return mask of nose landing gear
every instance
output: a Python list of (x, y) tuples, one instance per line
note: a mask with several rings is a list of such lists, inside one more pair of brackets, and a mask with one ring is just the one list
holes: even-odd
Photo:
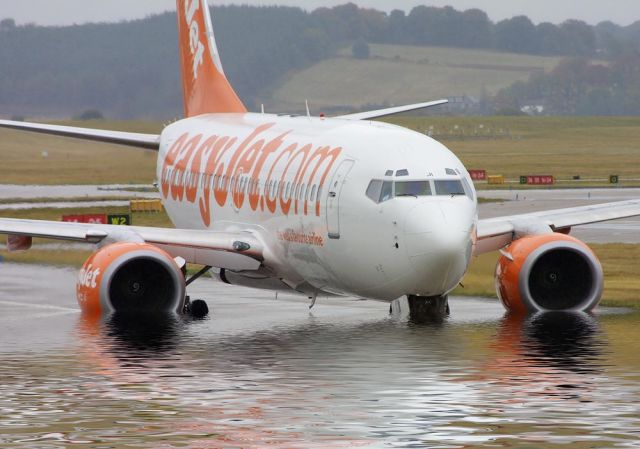
[(187, 299), (185, 303), (184, 312), (185, 314), (190, 316), (195, 319), (202, 319), (206, 317), (209, 313), (209, 309), (207, 304), (204, 300), (198, 299), (192, 300), (187, 295)]
[[(192, 301), (188, 295), (186, 298), (184, 309), (184, 313), (195, 319), (204, 319), (209, 313), (209, 309), (207, 304), (204, 300), (196, 299)], [(186, 286), (188, 286), (211, 270), (212, 266), (205, 266), (200, 271), (190, 278), (186, 280)], [(183, 273), (186, 279), (186, 263), (183, 267)]]
[(443, 296), (427, 297), (412, 295), (407, 295), (410, 313), (409, 317), (410, 321), (417, 324), (432, 323), (442, 323), (450, 314), (450, 308), (448, 302), (448, 296)]

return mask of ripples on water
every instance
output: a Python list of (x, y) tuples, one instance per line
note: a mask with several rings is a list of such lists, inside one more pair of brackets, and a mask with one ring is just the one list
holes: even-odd
[(0, 396), (0, 446), (8, 448), (125, 448), (297, 448), (408, 447), (451, 448), (474, 447), (636, 447), (640, 438), (640, 379), (638, 375), (636, 315), (612, 315), (595, 318), (587, 315), (553, 314), (522, 320), (508, 318), (486, 323), (445, 322), (439, 325), (415, 325), (400, 317), (333, 322), (329, 319), (311, 319), (262, 331), (223, 329), (214, 319), (192, 322), (174, 318), (138, 321), (115, 316), (102, 323), (78, 318), (74, 329), (60, 330), (72, 333), (72, 345), (54, 351), (2, 352)]

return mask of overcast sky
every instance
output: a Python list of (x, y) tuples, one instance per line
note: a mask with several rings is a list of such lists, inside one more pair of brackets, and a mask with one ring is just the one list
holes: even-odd
[[(409, 10), (419, 4), (438, 6), (450, 5), (458, 9), (479, 8), (485, 10), (494, 21), (520, 14), (528, 15), (536, 22), (549, 21), (558, 23), (570, 18), (580, 19), (595, 24), (606, 19), (622, 25), (627, 25), (640, 19), (640, 0), (352, 0), (357, 4), (382, 10), (399, 9)], [(126, 19), (141, 18), (147, 15), (175, 9), (175, 0), (0, 0), (0, 18), (13, 18), (20, 24), (31, 22), (46, 25), (64, 25), (94, 21), (116, 21)], [(346, 3), (348, 0), (209, 0), (209, 4), (249, 4), (264, 5), (279, 4), (310, 9), (320, 6), (328, 6)]]

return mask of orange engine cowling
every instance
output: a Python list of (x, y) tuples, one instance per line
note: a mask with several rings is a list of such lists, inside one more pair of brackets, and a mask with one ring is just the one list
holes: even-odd
[(603, 274), (601, 264), (595, 255), (586, 244), (568, 235), (556, 233), (521, 238), (513, 242), (503, 253), (497, 264), (495, 278), (497, 294), (508, 311), (521, 314), (548, 311), (591, 311), (598, 303), (602, 295), (603, 287)]
[(142, 243), (116, 243), (100, 249), (86, 261), (80, 272), (76, 287), (77, 299), (80, 307), (85, 314), (98, 315), (114, 312), (133, 313), (153, 313), (180, 312), (184, 309), (186, 285), (184, 276), (180, 268), (170, 255), (154, 246)]

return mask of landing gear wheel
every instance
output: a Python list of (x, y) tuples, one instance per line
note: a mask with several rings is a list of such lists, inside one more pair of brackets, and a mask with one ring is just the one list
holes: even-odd
[(409, 318), (412, 322), (417, 324), (432, 323), (438, 324), (443, 322), (446, 317), (450, 315), (450, 310), (448, 302), (448, 296), (425, 297), (412, 295), (407, 296), (410, 312)]
[(190, 306), (190, 313), (192, 317), (197, 319), (201, 319), (205, 317), (209, 314), (209, 309), (207, 303), (203, 300), (199, 299), (193, 301)]
[(195, 319), (201, 319), (206, 317), (209, 313), (209, 309), (207, 304), (204, 300), (198, 299), (191, 301), (190, 297), (187, 297), (185, 302), (184, 313), (190, 316)]

